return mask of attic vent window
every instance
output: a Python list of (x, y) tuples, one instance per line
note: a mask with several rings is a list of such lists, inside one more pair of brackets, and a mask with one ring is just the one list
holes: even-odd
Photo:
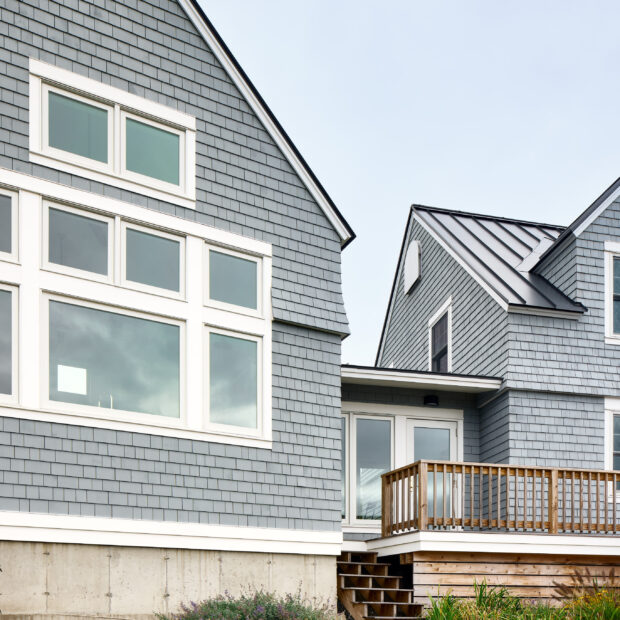
[(409, 245), (405, 259), (404, 270), (404, 289), (405, 295), (409, 293), (420, 276), (420, 249), (419, 242), (414, 240)]

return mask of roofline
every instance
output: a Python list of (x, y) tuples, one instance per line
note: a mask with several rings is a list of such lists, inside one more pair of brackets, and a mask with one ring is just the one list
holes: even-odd
[(396, 267), (393, 281), (389, 297), (380, 337), (380, 338), (375, 359), (375, 365), (379, 364), (379, 359), (383, 352), (384, 340), (389, 323), (389, 318), (391, 315), (392, 304), (398, 280), (398, 276), (404, 253), (405, 245), (408, 235), (413, 214), (413, 208), (411, 208), (409, 212), (401, 246)]
[(315, 198), (341, 239), (342, 250), (355, 239), (356, 235), (325, 189), (269, 107), (217, 31), (197, 0), (179, 0), (179, 3), (195, 26), (213, 53), (222, 64), (224, 69), (244, 96), (265, 127), (282, 151), (289, 162), (301, 178), (311, 195)]
[(412, 209), (418, 210), (418, 209), (458, 215), (468, 217), (474, 217), (480, 219), (485, 219), (505, 222), (529, 226), (533, 226), (545, 228), (551, 228), (559, 230), (565, 230), (564, 226), (511, 218), (507, 218), (502, 216), (496, 216), (452, 209), (441, 208), (424, 205), (412, 204)]
[(452, 373), (435, 373), (428, 371), (417, 371), (405, 369), (384, 368), (343, 364), (341, 368), (341, 378), (343, 383), (392, 387), (427, 389), (442, 391), (450, 391), (476, 393), (494, 391), (500, 389), (502, 382), (502, 378)]
[(605, 210), (620, 196), (620, 176), (596, 198), (559, 236), (555, 241), (540, 257), (536, 265), (540, 264), (560, 247), (562, 243), (572, 236), (577, 237)]

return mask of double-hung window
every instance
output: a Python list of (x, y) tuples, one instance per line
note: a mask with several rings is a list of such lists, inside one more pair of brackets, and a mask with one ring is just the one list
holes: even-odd
[[(0, 191), (0, 220), (9, 232), (0, 236), (0, 405), (18, 405), (24, 418), (77, 423), (261, 447), (271, 446), (271, 245), (162, 213), (40, 180), (41, 194), (34, 194), (27, 176), (12, 173), (12, 181), (23, 181), (23, 193)], [(21, 223), (19, 239), (13, 235), (18, 219)]]
[(429, 319), (429, 370), (433, 372), (442, 373), (452, 372), (451, 355), (451, 298)]
[(194, 207), (195, 195), (195, 118), (173, 109), (42, 62), (30, 59), (30, 155), (31, 161), (188, 207)]

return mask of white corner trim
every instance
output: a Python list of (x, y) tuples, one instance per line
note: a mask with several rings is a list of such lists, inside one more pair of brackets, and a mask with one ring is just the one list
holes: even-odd
[(438, 243), (483, 289), (497, 302), (503, 310), (508, 311), (508, 302), (500, 296), (486, 281), (465, 262), (461, 258), (445, 241), (422, 220), (414, 210), (414, 218), (422, 227)]
[(272, 248), (271, 244), (188, 220), (185, 218), (163, 213), (157, 211), (71, 187), (0, 167), (0, 184), (13, 189), (39, 194), (45, 198), (58, 200), (62, 202), (115, 214), (126, 219), (145, 223), (154, 227), (201, 237), (209, 242), (233, 249), (244, 250), (257, 255), (272, 256)]
[(190, 0), (179, 0), (179, 3), (201, 35), (235, 85), (239, 90), (272, 138), (323, 211), (343, 242), (347, 242), (352, 236), (299, 159), (248, 84), (198, 12)]
[(620, 197), (620, 186), (608, 196), (580, 225), (573, 230), (574, 237), (579, 237), (602, 213), (614, 202)]
[(0, 539), (14, 541), (43, 542), (185, 549), (235, 551), (324, 555), (340, 555), (342, 541), (342, 532), (277, 529), (190, 523), (122, 519), (16, 512), (0, 512)]
[(352, 368), (342, 367), (341, 372), (342, 382), (349, 384), (380, 385), (399, 387), (442, 390), (465, 392), (475, 392), (494, 391), (501, 387), (502, 379), (461, 376), (427, 373), (419, 373), (395, 370)]
[(398, 536), (366, 541), (368, 552), (377, 552), (379, 556), (384, 556), (405, 553), (428, 551), (446, 552), (495, 553), (579, 555), (597, 555), (601, 556), (620, 555), (620, 537), (604, 536), (531, 534), (480, 532), (446, 531), (437, 532), (426, 531), (403, 534)]

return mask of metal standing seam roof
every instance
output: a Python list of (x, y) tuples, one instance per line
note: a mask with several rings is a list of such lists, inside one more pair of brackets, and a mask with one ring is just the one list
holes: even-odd
[(530, 271), (544, 252), (553, 245), (563, 231), (564, 227), (416, 205), (412, 205), (413, 213), (474, 272), (501, 298), (509, 305), (568, 312), (585, 312), (585, 306), (573, 301), (541, 276)]

